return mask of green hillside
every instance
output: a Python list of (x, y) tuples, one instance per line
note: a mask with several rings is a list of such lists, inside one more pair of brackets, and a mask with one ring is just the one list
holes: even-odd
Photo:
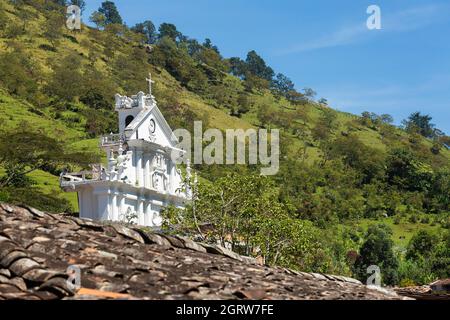
[[(106, 162), (98, 147), (99, 136), (117, 131), (113, 101), (115, 92), (130, 95), (147, 89), (145, 79), (150, 71), (155, 81), (154, 91), (159, 107), (173, 129), (182, 128), (192, 129), (194, 120), (203, 120), (203, 128), (234, 129), (264, 128), (281, 130), (281, 161), (279, 174), (269, 178), (267, 194), (263, 193), (265, 184), (255, 191), (260, 196), (248, 193), (254, 186), (247, 181), (258, 181), (256, 166), (195, 165), (205, 186), (204, 198), (214, 200), (214, 189), (243, 180), (241, 194), (256, 198), (250, 209), (238, 202), (228, 221), (234, 231), (241, 212), (255, 212), (250, 221), (260, 221), (259, 213), (274, 224), (254, 225), (251, 232), (245, 229), (254, 241), (262, 241), (261, 230), (285, 230), (276, 235), (293, 233), (292, 241), (308, 241), (310, 259), (298, 259), (305, 245), (291, 245), (301, 251), (292, 252), (282, 245), (277, 254), (267, 253), (267, 262), (350, 275), (354, 271), (347, 261), (347, 253), (360, 248), (370, 224), (383, 222), (391, 227), (395, 251), (405, 251), (411, 238), (422, 229), (441, 238), (450, 225), (450, 163), (449, 138), (441, 132), (422, 127), (411, 117), (405, 128), (394, 127), (389, 116), (366, 113), (360, 116), (334, 110), (323, 100), (317, 100), (312, 89), (297, 90), (286, 76), (275, 73), (255, 51), (248, 52), (247, 59), (223, 57), (211, 41), (199, 42), (184, 35), (172, 24), (162, 24), (157, 31), (149, 22), (130, 28), (113, 21), (98, 23), (98, 29), (83, 25), (81, 31), (70, 31), (65, 27), (64, 8), (55, 1), (34, 0), (12, 1), (0, 0), (0, 153), (13, 154), (14, 145), (5, 139), (25, 130), (39, 137), (52, 139), (60, 145), (65, 155), (77, 155), (67, 167), (80, 170), (90, 158)], [(56, 154), (29, 172), (30, 166), (15, 162), (14, 157), (0, 157), (0, 200), (33, 205), (45, 210), (78, 212), (77, 198), (75, 193), (63, 193), (59, 188), (59, 174), (66, 166)], [(212, 217), (205, 213), (200, 222), (211, 222)], [(312, 238), (295, 236), (304, 231)], [(399, 278), (411, 280), (412, 276), (405, 275)], [(207, 207), (204, 212), (217, 210)], [(281, 211), (271, 212), (275, 206)], [(12, 173), (15, 178), (7, 180)], [(287, 224), (278, 225), (277, 220)]]

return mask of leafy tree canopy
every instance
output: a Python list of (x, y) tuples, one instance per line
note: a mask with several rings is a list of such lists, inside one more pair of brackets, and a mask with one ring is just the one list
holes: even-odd
[(153, 44), (155, 43), (157, 39), (157, 35), (155, 26), (150, 20), (146, 20), (146, 21), (137, 24), (133, 27), (130, 29), (133, 31), (144, 35), (146, 39), (146, 43), (149, 44)]
[(122, 24), (123, 22), (122, 18), (114, 2), (110, 1), (106, 1), (102, 2), (101, 7), (97, 11), (105, 16), (105, 23), (106, 25), (111, 24)]
[(393, 251), (393, 243), (391, 239), (392, 233), (391, 229), (385, 225), (381, 224), (377, 225), (370, 225), (364, 238), (364, 242), (360, 249), (359, 256), (356, 261), (354, 267), (354, 272), (364, 284), (370, 275), (367, 271), (369, 266), (375, 265), (380, 268), (382, 281), (388, 285), (395, 285), (398, 281), (398, 277), (397, 273), (398, 263)]
[(407, 131), (415, 132), (419, 132), (422, 136), (429, 138), (433, 137), (434, 135), (434, 129), (435, 125), (431, 123), (432, 117), (428, 115), (423, 115), (419, 112), (413, 112), (408, 118), (408, 119), (403, 121), (403, 125), (404, 125)]

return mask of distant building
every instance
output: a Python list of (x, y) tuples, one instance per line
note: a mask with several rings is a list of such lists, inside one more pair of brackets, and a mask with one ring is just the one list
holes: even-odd
[(62, 173), (60, 180), (60, 186), (66, 191), (74, 191), (78, 193), (80, 217), (103, 221), (107, 220), (114, 221), (133, 222), (143, 226), (160, 226), (162, 222), (160, 215), (161, 210), (170, 204), (182, 208), (187, 198), (186, 193), (181, 190), (182, 184), (182, 178), (180, 172), (171, 158), (172, 151), (177, 151), (181, 157), (184, 151), (176, 148), (178, 142), (171, 129), (158, 108), (154, 97), (151, 93), (151, 79), (147, 79), (149, 83), (149, 94), (139, 93), (130, 98), (116, 94), (115, 109), (119, 115), (119, 134), (112, 134), (101, 138), (101, 148), (106, 152), (108, 159), (108, 166), (95, 165), (92, 172)]

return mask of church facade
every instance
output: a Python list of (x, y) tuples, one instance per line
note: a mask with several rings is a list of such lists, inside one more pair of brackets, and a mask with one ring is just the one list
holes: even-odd
[[(103, 221), (119, 221), (138, 224), (143, 226), (156, 227), (160, 226), (162, 222), (160, 214), (161, 210), (168, 205), (183, 207), (187, 199), (186, 192), (182, 187), (183, 183), (181, 173), (172, 159), (173, 152), (182, 156), (185, 151), (175, 148), (178, 142), (171, 129), (158, 108), (155, 98), (151, 93), (151, 79), (147, 79), (149, 83), (149, 95), (141, 92), (131, 97), (122, 96), (116, 93), (115, 100), (115, 108), (119, 116), (119, 133), (102, 137), (100, 143), (102, 149), (106, 152), (108, 160), (107, 166), (99, 165), (94, 165), (92, 171), (75, 173), (61, 173), (60, 184), (65, 191), (78, 193), (80, 217)], [(188, 177), (190, 173), (189, 166), (187, 172)]]

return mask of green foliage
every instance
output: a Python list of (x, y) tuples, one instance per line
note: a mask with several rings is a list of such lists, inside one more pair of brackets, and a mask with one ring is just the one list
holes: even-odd
[(450, 234), (448, 231), (441, 236), (422, 230), (413, 236), (409, 243), (405, 258), (400, 264), (399, 270), (399, 274), (402, 281), (408, 280), (414, 284), (419, 285), (427, 284), (437, 279), (449, 278), (450, 274)]
[(433, 178), (433, 171), (430, 166), (422, 162), (410, 151), (406, 149), (393, 149), (388, 156), (387, 161), (387, 179), (390, 184), (395, 185), (401, 189), (411, 191), (425, 191), (429, 189)]
[(408, 119), (403, 121), (403, 125), (404, 125), (406, 130), (410, 132), (417, 132), (421, 134), (422, 136), (427, 137), (433, 137), (434, 135), (434, 129), (435, 125), (431, 123), (432, 117), (428, 115), (423, 115), (419, 112), (413, 112), (408, 118)]
[(309, 269), (314, 258), (315, 247), (314, 240), (314, 228), (307, 222), (292, 218), (287, 214), (282, 205), (277, 199), (277, 191), (273, 184), (268, 178), (255, 175), (240, 175), (232, 174), (218, 179), (211, 185), (200, 184), (197, 189), (196, 184), (188, 184), (193, 190), (193, 202), (184, 210), (169, 209), (163, 215), (165, 219), (165, 229), (190, 234), (198, 237), (204, 241), (214, 243), (218, 242), (224, 246), (230, 246), (234, 250), (249, 255), (262, 256), (267, 263), (298, 267)]
[[(26, 118), (26, 127), (59, 141), (42, 140), (55, 145), (55, 152), (59, 150), (60, 140), (64, 140), (63, 154), (71, 154), (75, 151), (98, 151), (98, 135), (116, 131), (117, 116), (113, 110), (113, 93), (131, 94), (146, 90), (145, 78), (150, 70), (156, 79), (154, 91), (158, 104), (172, 128), (186, 128), (192, 131), (193, 120), (202, 120), (205, 128), (212, 126), (220, 129), (265, 127), (280, 129), (282, 154), (279, 174), (261, 181), (250, 174), (256, 168), (243, 166), (197, 166), (201, 178), (200, 191), (206, 194), (205, 201), (198, 200), (201, 233), (211, 241), (221, 238), (207, 227), (225, 225), (225, 243), (238, 252), (264, 257), (268, 262), (302, 269), (349, 275), (360, 244), (361, 231), (352, 226), (366, 223), (366, 218), (390, 223), (394, 230), (395, 247), (404, 248), (411, 235), (418, 230), (429, 230), (435, 233), (450, 226), (448, 215), (450, 186), (448, 137), (428, 123), (433, 131), (433, 141), (424, 138), (411, 124), (408, 128), (409, 134), (391, 125), (392, 117), (368, 112), (359, 117), (335, 111), (314, 102), (316, 94), (310, 87), (297, 92), (287, 76), (276, 74), (259, 55), (251, 50), (245, 60), (238, 58), (224, 59), (215, 45), (208, 38), (202, 43), (183, 35), (173, 24), (161, 24), (158, 34), (154, 25), (148, 20), (130, 29), (117, 21), (107, 21), (106, 13), (95, 12), (93, 20), (101, 30), (85, 28), (75, 34), (64, 34), (64, 28), (47, 24), (55, 13), (64, 18), (64, 8), (55, 1), (22, 1), (14, 7), (0, 0), (0, 35), (4, 44), (0, 49), (0, 125), (7, 132)], [(76, 211), (76, 194), (60, 194), (57, 174), (70, 160), (42, 161), (42, 169), (26, 174), (33, 167), (28, 164), (21, 166), (16, 162), (0, 164), (2, 183), (12, 177), (0, 191), (0, 199), (30, 204), (53, 211), (64, 211), (67, 204), (47, 196), (59, 194), (70, 201)], [(400, 253), (400, 280), (418, 283), (445, 276), (448, 259), (444, 240), (439, 240), (428, 258), (405, 259)], [(188, 208), (186, 217), (178, 222), (188, 225), (177, 230), (190, 234), (199, 234), (193, 222), (192, 208)], [(220, 190), (228, 200), (237, 197), (222, 219), (220, 215)], [(247, 200), (237, 193), (243, 189)], [(414, 117), (422, 128), (420, 117)], [(228, 236), (234, 232), (234, 241)]]
[(412, 260), (416, 260), (420, 257), (425, 257), (429, 255), (438, 242), (438, 237), (426, 231), (422, 230), (417, 233), (411, 240), (408, 246), (408, 249), (406, 255), (406, 259)]
[(383, 169), (385, 161), (384, 157), (376, 150), (365, 145), (354, 135), (347, 136), (343, 136), (339, 137), (330, 144), (329, 153), (331, 159), (341, 158), (345, 164), (353, 168), (364, 175), (363, 182), (369, 182), (372, 180), (383, 176)]
[(450, 169), (445, 167), (444, 167), (437, 170), (434, 175), (431, 184), (428, 191), (427, 200), (427, 207), (432, 211), (450, 212)]
[(93, 138), (100, 135), (105, 135), (110, 133), (114, 131), (117, 125), (117, 119), (110, 112), (102, 110), (94, 110), (86, 110), (82, 113), (86, 118), (85, 129), (89, 137)]
[(62, 37), (63, 33), (62, 29), (64, 25), (65, 21), (64, 20), (64, 16), (62, 15), (58, 12), (50, 12), (48, 18), (44, 32), (44, 35), (50, 42), (54, 49), (58, 43), (58, 40)]
[(71, 206), (69, 202), (65, 199), (63, 199), (54, 195), (46, 194), (37, 188), (32, 187), (18, 188), (14, 188), (8, 187), (6, 188), (0, 188), (0, 201), (4, 201), (13, 204), (21, 205), (24, 204), (44, 211), (58, 213), (70, 213), (73, 211)]
[(101, 6), (98, 10), (98, 12), (104, 15), (105, 19), (104, 23), (106, 24), (104, 25), (115, 24), (122, 24), (123, 22), (121, 17), (114, 2), (110, 1), (106, 1), (102, 2)]
[(177, 29), (175, 25), (168, 23), (162, 23), (159, 28), (159, 35), (160, 39), (162, 39), (166, 37), (170, 39), (175, 42), (176, 42), (181, 35), (181, 34)]
[(272, 86), (275, 93), (281, 96), (286, 96), (288, 95), (290, 91), (294, 90), (295, 86), (293, 82), (286, 76), (280, 73), (278, 73), (275, 78), (272, 82)]
[(6, 175), (1, 179), (0, 187), (13, 186), (22, 187), (25, 181), (24, 176), (36, 170), (41, 169), (71, 164), (83, 166), (85, 167), (98, 160), (95, 154), (76, 152), (67, 152), (64, 148), (63, 143), (40, 132), (31, 130), (24, 124), (19, 128), (1, 133), (3, 138), (0, 141), (0, 166), (7, 168)]
[(398, 276), (397, 271), (398, 265), (398, 261), (393, 252), (393, 243), (391, 239), (392, 232), (386, 225), (381, 224), (370, 226), (364, 238), (364, 242), (361, 247), (359, 252), (359, 256), (356, 261), (354, 267), (354, 274), (360, 280), (365, 283), (368, 276), (367, 270), (369, 266), (374, 265), (378, 266), (381, 271), (382, 283), (389, 285), (394, 285), (398, 283)]
[(273, 69), (266, 65), (266, 62), (253, 50), (247, 54), (246, 63), (246, 72), (250, 74), (270, 82), (271, 81), (273, 76), (274, 76), (274, 72)]
[(36, 81), (39, 71), (38, 67), (32, 59), (25, 53), (23, 48), (19, 45), (16, 45), (11, 52), (6, 52), (0, 55), (0, 84), (7, 89), (9, 93), (32, 100), (38, 89)]
[(152, 44), (156, 42), (157, 38), (156, 30), (155, 26), (150, 20), (146, 20), (146, 21), (136, 24), (131, 30), (137, 33), (139, 33), (145, 36), (145, 42), (148, 44)]
[(79, 7), (81, 11), (81, 13), (83, 13), (86, 7), (86, 1), (84, 0), (69, 0), (70, 4), (75, 5)]
[(72, 102), (79, 98), (82, 93), (83, 86), (82, 65), (81, 57), (77, 53), (72, 53), (65, 56), (61, 61), (56, 63), (54, 67), (52, 77), (46, 88), (49, 95), (55, 96), (61, 100)]
[(5, 163), (4, 168), (5, 166), (5, 173), (3, 177), (0, 177), (0, 186), (6, 186), (18, 188), (22, 188), (29, 187), (35, 183), (30, 177), (26, 175), (26, 166), (21, 164)]
[(106, 25), (106, 16), (100, 12), (98, 11), (94, 11), (91, 15), (89, 19), (90, 21), (96, 25), (98, 29), (104, 28)]
[(398, 274), (400, 280), (399, 285), (402, 287), (421, 285), (428, 284), (436, 280), (433, 274), (429, 273), (429, 269), (427, 265), (426, 261), (422, 260), (421, 261), (413, 260), (401, 260), (399, 264)]
[[(317, 121), (316, 125), (312, 130), (311, 134), (314, 139), (322, 142), (326, 142), (330, 139), (333, 132), (337, 128), (336, 113), (329, 109), (323, 109), (322, 114), (318, 121)], [(327, 145), (322, 145), (325, 146)]]

